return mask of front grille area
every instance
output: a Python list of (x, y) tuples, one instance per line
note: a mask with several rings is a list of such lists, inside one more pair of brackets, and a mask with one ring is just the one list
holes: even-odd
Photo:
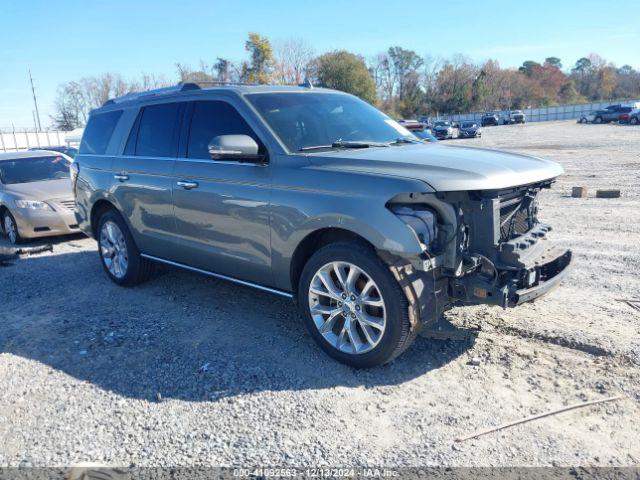
[(534, 227), (537, 222), (537, 211), (536, 192), (531, 192), (527, 189), (507, 193), (500, 195), (500, 240), (504, 242), (526, 233)]
[(56, 202), (58, 203), (65, 208), (72, 211), (75, 209), (75, 200), (62, 200), (64, 201), (60, 201)]

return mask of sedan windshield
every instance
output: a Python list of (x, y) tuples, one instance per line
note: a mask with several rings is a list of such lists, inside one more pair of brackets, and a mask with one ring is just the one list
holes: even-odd
[(475, 123), (471, 122), (465, 122), (463, 123), (462, 124), (462, 128), (475, 128), (478, 126)]
[(450, 126), (450, 122), (446, 121), (439, 121), (435, 123), (436, 128), (437, 127), (443, 126), (447, 127)]
[(69, 173), (70, 162), (61, 156), (46, 156), (42, 157), (18, 158), (20, 159), (0, 161), (0, 181), (4, 184), (17, 184), (70, 178), (70, 171)]
[(364, 148), (390, 145), (388, 144), (402, 145), (404, 139), (415, 141), (415, 137), (405, 128), (378, 110), (363, 101), (348, 95), (336, 93), (273, 93), (251, 94), (245, 96), (258, 111), (265, 121), (290, 151), (303, 151), (326, 148)]

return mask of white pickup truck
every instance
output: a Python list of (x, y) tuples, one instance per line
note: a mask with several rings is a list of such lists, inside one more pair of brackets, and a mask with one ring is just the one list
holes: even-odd
[(524, 124), (526, 120), (525, 113), (521, 110), (511, 110), (513, 111), (508, 111), (504, 114), (503, 121), (504, 125), (520, 123)]

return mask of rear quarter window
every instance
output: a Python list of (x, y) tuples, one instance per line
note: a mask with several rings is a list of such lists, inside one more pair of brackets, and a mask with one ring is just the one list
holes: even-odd
[(89, 119), (82, 138), (79, 150), (79, 154), (104, 154), (116, 126), (122, 114), (122, 110), (119, 110), (111, 112), (93, 115)]

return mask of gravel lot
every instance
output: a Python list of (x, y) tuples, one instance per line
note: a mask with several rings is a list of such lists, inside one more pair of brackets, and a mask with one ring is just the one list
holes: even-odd
[[(483, 139), (455, 140), (450, 144), (489, 146), (547, 157), (562, 163), (567, 173), (542, 198), (541, 217), (555, 227), (554, 240), (574, 250), (575, 267), (565, 284), (537, 302), (509, 311), (484, 306), (453, 310), (447, 315), (470, 339), (463, 341), (418, 339), (410, 350), (390, 365), (367, 371), (356, 371), (336, 363), (320, 352), (306, 333), (291, 303), (267, 294), (164, 267), (148, 284), (130, 290), (113, 285), (101, 270), (94, 241), (83, 237), (55, 239), (54, 253), (28, 257), (0, 270), (0, 465), (63, 465), (87, 461), (126, 466), (260, 465), (399, 466), (449, 465), (453, 466), (556, 465), (627, 466), (640, 464), (640, 312), (616, 299), (640, 297), (640, 127), (580, 125), (570, 122), (549, 123), (485, 128)], [(563, 413), (461, 443), (452, 441), (459, 436), (575, 402), (604, 398), (618, 393), (622, 400)], [(622, 199), (595, 199), (596, 188), (622, 188)], [(570, 198), (571, 186), (588, 186), (589, 199)], [(476, 356), (480, 365), (468, 364)]]

